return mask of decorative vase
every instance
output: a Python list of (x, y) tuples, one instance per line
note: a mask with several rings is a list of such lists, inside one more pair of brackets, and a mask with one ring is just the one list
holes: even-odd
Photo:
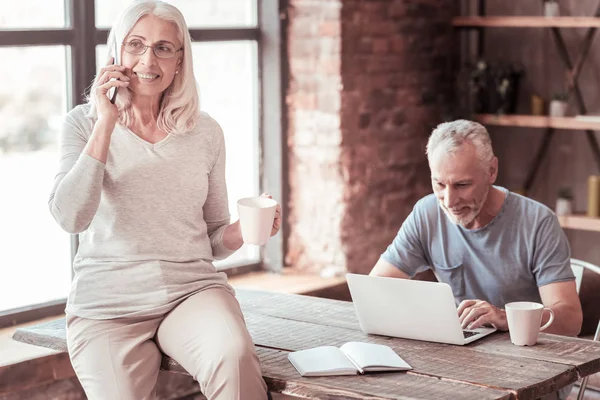
[(549, 113), (551, 117), (564, 117), (566, 114), (567, 107), (568, 103), (566, 101), (560, 100), (552, 100), (550, 103), (549, 109)]
[(558, 2), (554, 1), (545, 1), (544, 4), (544, 16), (547, 17), (556, 17), (560, 16), (560, 14)]
[(600, 176), (591, 175), (588, 179), (588, 195), (587, 214), (589, 217), (596, 218), (600, 217)]
[(555, 212), (557, 216), (561, 216), (568, 215), (572, 214), (572, 201), (571, 199), (563, 198), (557, 198)]

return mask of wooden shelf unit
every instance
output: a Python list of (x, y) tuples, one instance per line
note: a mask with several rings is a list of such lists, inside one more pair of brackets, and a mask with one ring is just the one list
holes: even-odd
[[(558, 17), (532, 16), (485, 16), (486, 0), (480, 0), (476, 14), (454, 17), (451, 24), (458, 30), (474, 29), (477, 34), (477, 58), (482, 59), (484, 52), (483, 36), (486, 28), (544, 28), (549, 29), (554, 39), (558, 54), (567, 70), (567, 92), (573, 95), (577, 114), (587, 115), (587, 108), (584, 102), (578, 82), (582, 67), (591, 48), (594, 37), (600, 25), (600, 3), (590, 16), (562, 16)], [(598, 167), (600, 169), (600, 147), (594, 131), (600, 131), (600, 120), (593, 117), (584, 118), (519, 115), (476, 114), (471, 118), (485, 125), (510, 127), (537, 128), (545, 131), (539, 147), (533, 158), (533, 163), (527, 175), (523, 187), (525, 194), (529, 191), (545, 154), (548, 150), (551, 139), (555, 130), (584, 131)], [(561, 227), (569, 229), (600, 232), (600, 218), (592, 218), (582, 214), (558, 217)], [(561, 28), (581, 28), (586, 29), (579, 55), (572, 59), (565, 41), (562, 35)]]
[(454, 27), (465, 28), (480, 28), (487, 27), (510, 28), (600, 28), (600, 18), (592, 17), (554, 17), (532, 16), (461, 16), (453, 18), (452, 23)]
[(562, 216), (558, 216), (559, 222), (562, 227), (566, 229), (571, 229), (600, 232), (600, 218), (594, 218), (584, 215), (573, 214), (575, 215)]
[(527, 115), (507, 115), (485, 114), (476, 114), (474, 119), (484, 125), (489, 125), (513, 127), (538, 128), (547, 128), (584, 131), (587, 130), (600, 130), (600, 120), (594, 121), (572, 117), (555, 117)]

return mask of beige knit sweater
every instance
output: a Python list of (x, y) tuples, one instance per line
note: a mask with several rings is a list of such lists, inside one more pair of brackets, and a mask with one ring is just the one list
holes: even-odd
[(94, 121), (86, 116), (89, 106), (83, 105), (73, 109), (66, 117), (61, 135), (60, 162), (49, 201), (51, 213), (62, 228), (71, 233), (79, 233), (80, 243), (74, 262), (74, 276), (66, 312), (83, 318), (104, 319), (123, 317), (151, 317), (163, 315), (192, 294), (209, 287), (221, 286), (231, 290), (224, 273), (218, 273), (212, 263), (213, 259), (222, 259), (233, 253), (222, 244), (223, 233), (230, 220), (225, 179), (225, 150), (223, 134), (219, 124), (203, 112), (198, 125), (192, 132), (171, 134), (155, 145), (145, 141), (118, 123), (113, 132), (106, 165), (82, 152), (92, 132)]

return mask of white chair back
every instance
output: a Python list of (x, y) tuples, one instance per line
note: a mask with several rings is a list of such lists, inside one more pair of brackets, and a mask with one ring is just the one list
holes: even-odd
[(576, 284), (577, 292), (579, 293), (584, 270), (587, 269), (600, 275), (600, 267), (597, 266), (588, 262), (572, 258), (571, 259), (571, 267), (576, 279)]
[(581, 283), (583, 275), (584, 267), (581, 265), (574, 263), (574, 259), (571, 259), (571, 268), (575, 276), (577, 293), (579, 293), (581, 285)]
[[(600, 267), (590, 263), (580, 260), (571, 258), (571, 267), (575, 276), (576, 280), (576, 287), (578, 294), (580, 290), (583, 274), (585, 269), (590, 270), (600, 275)], [(582, 400), (587, 386), (588, 377), (585, 377), (582, 381), (580, 388), (578, 393), (577, 400)], [(600, 321), (599, 321), (596, 332), (594, 336), (594, 341), (598, 341), (600, 336)]]

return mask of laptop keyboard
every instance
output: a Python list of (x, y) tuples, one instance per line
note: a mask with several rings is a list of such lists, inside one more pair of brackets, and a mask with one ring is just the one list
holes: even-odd
[(464, 338), (466, 339), (478, 334), (478, 332), (467, 331), (463, 331)]

